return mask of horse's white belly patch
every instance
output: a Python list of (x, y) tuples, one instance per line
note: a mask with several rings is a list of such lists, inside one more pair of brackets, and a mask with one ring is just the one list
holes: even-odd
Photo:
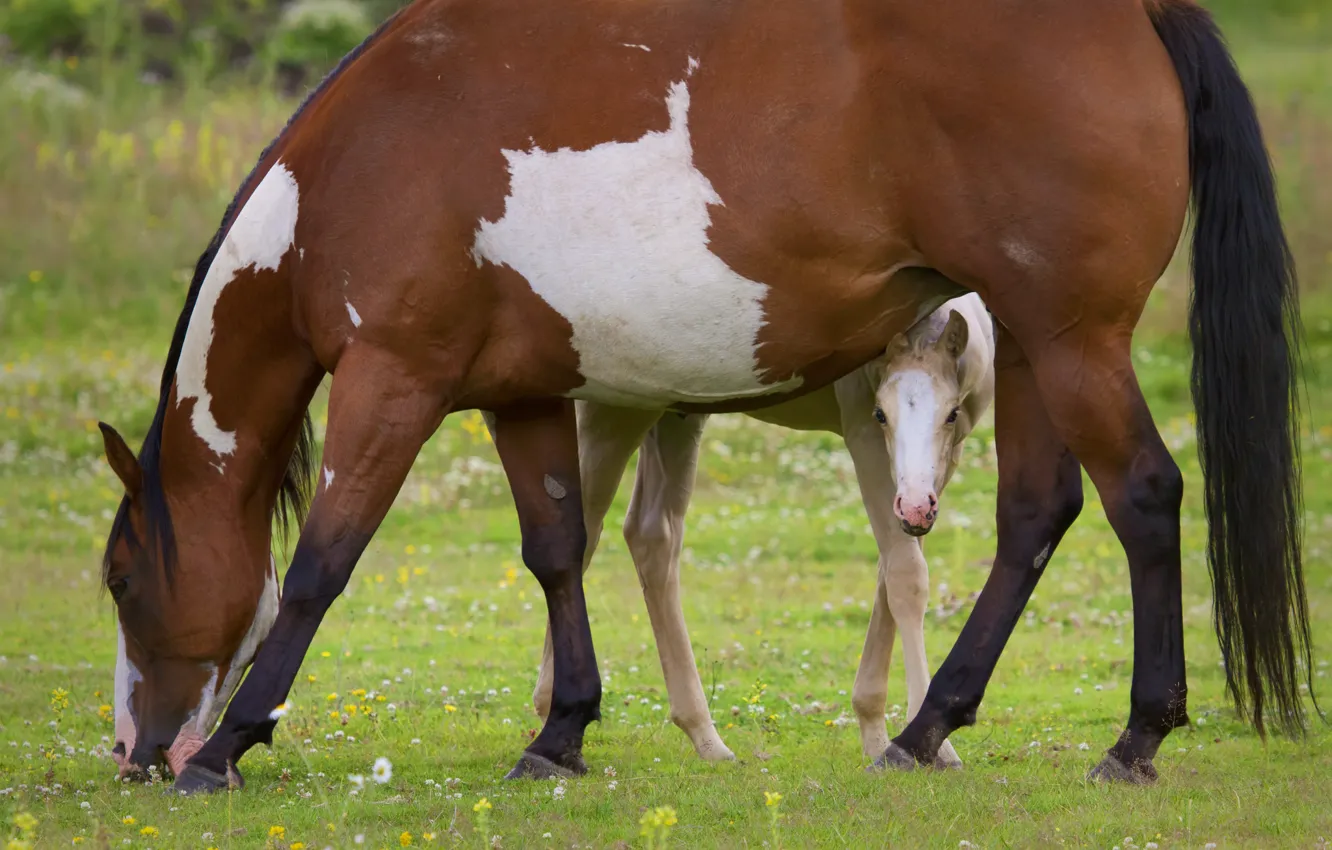
[(694, 167), (687, 121), (690, 96), (684, 81), (671, 84), (666, 101), (671, 123), (666, 132), (650, 132), (634, 142), (608, 142), (583, 151), (504, 150), (512, 179), (503, 217), (479, 223), (473, 251), (476, 261), (507, 265), (523, 276), (535, 292), (572, 324), (572, 340), (586, 384), (570, 393), (577, 398), (636, 406), (652, 406), (679, 401), (710, 401), (792, 390), (802, 379), (764, 385), (756, 363), (757, 336), (764, 323), (762, 302), (768, 287), (737, 274), (708, 249), (709, 205), (723, 203), (708, 179)]
[(230, 455), (236, 448), (235, 431), (225, 431), (218, 425), (211, 407), (212, 399), (206, 384), (208, 355), (214, 335), (214, 311), (221, 293), (240, 271), (248, 268), (276, 270), (294, 241), (300, 191), (292, 174), (280, 160), (272, 166), (236, 216), (206, 274), (191, 315), (176, 371), (177, 406), (190, 397), (196, 400), (191, 416), (194, 430), (216, 455)]

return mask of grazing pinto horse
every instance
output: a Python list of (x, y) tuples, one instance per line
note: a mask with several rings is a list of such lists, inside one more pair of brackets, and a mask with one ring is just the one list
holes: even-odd
[(891, 339), (950, 298), (974, 290), (998, 319), (995, 408), (999, 471), (997, 561), (958, 643), (933, 678), (922, 708), (880, 758), (887, 765), (930, 764), (951, 732), (972, 722), (1005, 641), (1082, 502), (1081, 470), (1086, 468), (1128, 556), (1134, 602), (1134, 676), (1127, 727), (1096, 775), (1145, 780), (1166, 733), (1186, 721), (1180, 585), (1180, 473), (1159, 436), (1134, 376), (1129, 341), (1150, 290), (1175, 250), (1192, 191), (1196, 209), (1191, 337), (1216, 618), (1231, 694), (1258, 727), (1303, 728), (1298, 669), (1309, 644), (1299, 551), (1294, 275), (1254, 106), (1208, 14), (1188, 0), (996, 3), (985, 0), (417, 0), (381, 27), (310, 96), (246, 179), (197, 268), (168, 353), (157, 410), (138, 458), (107, 428), (107, 455), (127, 491), (108, 540), (106, 574), (133, 667), (134, 764), (153, 765), (220, 686), (248, 635), (270, 566), (272, 520), (301, 499), (310, 445), (305, 411), (323, 374), (333, 374), (316, 490), (282, 586), (282, 607), (217, 728), (175, 779), (182, 792), (218, 788), (239, 779), (234, 765), (255, 743), (267, 743), (311, 639), (393, 501), (420, 448), (451, 410), (489, 409), (520, 522), (524, 560), (546, 594), (554, 655), (551, 713), (513, 775), (581, 772), (584, 728), (598, 716), (601, 689), (580, 576), (585, 543), (574, 401), (710, 413), (768, 406), (827, 385), (881, 354)]
[[(928, 595), (928, 571), (920, 540), (933, 526), (942, 492), (960, 460), (963, 442), (993, 400), (994, 339), (992, 322), (978, 296), (972, 293), (949, 302), (889, 344), (886, 354), (826, 387), (795, 400), (749, 413), (753, 418), (794, 429), (830, 431), (843, 437), (852, 459), (869, 521), (880, 551), (874, 605), (852, 697), (865, 754), (877, 758), (889, 744), (884, 725), (888, 671), (896, 631), (901, 632), (908, 693), (908, 720), (918, 712), (930, 680), (924, 645), (924, 617)], [(584, 512), (589, 535), (584, 570), (600, 538), (604, 520), (633, 450), (640, 449), (633, 493), (623, 532), (640, 579), (668, 691), (672, 719), (690, 738), (698, 754), (709, 761), (734, 758), (716, 731), (695, 663), (679, 597), (679, 558), (706, 414), (670, 414), (581, 402), (577, 405)], [(553, 664), (549, 632), (534, 701), (539, 716), (547, 717), (552, 696)], [(935, 765), (961, 766), (951, 743), (944, 741)]]

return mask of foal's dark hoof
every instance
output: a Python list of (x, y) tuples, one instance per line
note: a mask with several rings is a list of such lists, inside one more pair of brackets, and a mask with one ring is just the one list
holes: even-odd
[(962, 770), (963, 764), (961, 760), (955, 756), (947, 757), (941, 753), (935, 757), (933, 764), (934, 770)]
[(882, 771), (890, 768), (900, 771), (914, 771), (918, 766), (916, 759), (904, 749), (891, 741), (886, 749), (867, 771), (872, 772)]
[(244, 780), (242, 775), (231, 766), (225, 775), (197, 765), (190, 764), (178, 775), (171, 791), (185, 796), (203, 793), (212, 793), (233, 788), (237, 790), (244, 788)]
[(1095, 782), (1116, 782), (1137, 785), (1150, 785), (1155, 783), (1158, 777), (1157, 772), (1150, 761), (1139, 761), (1131, 768), (1112, 755), (1108, 754), (1088, 774), (1088, 780)]
[(504, 778), (509, 779), (529, 778), (534, 779), (571, 778), (586, 774), (588, 769), (580, 753), (566, 758), (568, 765), (562, 765), (531, 751), (524, 753), (516, 765)]

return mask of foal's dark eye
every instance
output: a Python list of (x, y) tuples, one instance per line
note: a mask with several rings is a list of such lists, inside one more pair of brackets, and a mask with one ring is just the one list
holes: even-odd
[(126, 591), (128, 583), (126, 579), (122, 578), (117, 578), (109, 581), (107, 586), (110, 593), (115, 601), (119, 601)]
[(959, 409), (954, 408), (947, 417), (946, 422), (947, 424), (951, 424), (955, 423), (958, 417), (959, 413)]
[(873, 413), (875, 419), (882, 425), (886, 425), (886, 416), (882, 408), (875, 407)]

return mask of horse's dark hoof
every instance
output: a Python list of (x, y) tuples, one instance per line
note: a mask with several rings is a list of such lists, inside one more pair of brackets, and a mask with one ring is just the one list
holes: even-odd
[(1088, 774), (1088, 780), (1095, 782), (1113, 782), (1137, 785), (1153, 785), (1159, 776), (1150, 761), (1140, 761), (1130, 768), (1113, 755), (1107, 754)]
[(580, 754), (575, 754), (568, 758), (569, 765), (562, 765), (531, 751), (524, 753), (516, 765), (504, 778), (509, 779), (529, 778), (534, 779), (571, 778), (587, 773), (587, 766)]
[(203, 793), (212, 793), (233, 788), (238, 790), (244, 788), (244, 779), (240, 773), (230, 766), (225, 775), (191, 763), (178, 775), (171, 792), (185, 796)]
[(912, 771), (916, 769), (918, 764), (915, 758), (904, 749), (891, 741), (885, 750), (867, 771), (873, 772), (894, 769), (900, 771)]

